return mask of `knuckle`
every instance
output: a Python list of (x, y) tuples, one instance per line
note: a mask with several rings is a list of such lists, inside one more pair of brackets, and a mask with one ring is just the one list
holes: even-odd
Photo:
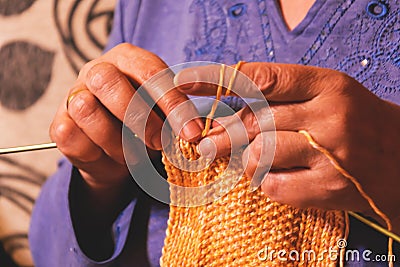
[(81, 92), (74, 97), (69, 106), (68, 112), (69, 112), (72, 118), (76, 121), (78, 125), (81, 125), (89, 122), (93, 119), (92, 118), (98, 109), (99, 107), (99, 103), (93, 95), (87, 92)]
[(246, 107), (241, 115), (242, 119), (243, 122), (246, 127), (247, 132), (250, 139), (255, 138), (256, 136), (260, 131), (260, 127), (259, 122), (257, 118), (253, 112), (249, 107)]
[(87, 74), (87, 83), (90, 88), (95, 92), (99, 92), (100, 91), (104, 93), (110, 92), (114, 90), (115, 88), (119, 86), (121, 79), (123, 79), (121, 74), (114, 65), (104, 62), (96, 64), (90, 68)]
[(278, 202), (284, 202), (284, 198), (283, 200), (281, 195), (282, 179), (279, 178), (281, 175), (274, 174), (274, 176), (268, 175), (267, 176), (267, 177), (264, 181), (261, 186), (262, 191), (272, 200)]
[(112, 60), (119, 65), (121, 59), (122, 60), (126, 60), (136, 53), (139, 48), (129, 43), (124, 42), (126, 43), (121, 43), (115, 46), (102, 56), (101, 58), (108, 60)]
[(165, 110), (169, 113), (171, 112), (182, 103), (182, 100), (180, 96), (175, 93), (171, 91), (171, 92), (166, 94), (162, 99), (163, 103), (162, 104), (165, 108)]
[(145, 129), (144, 128), (148, 120), (148, 115), (143, 112), (130, 112), (125, 115), (124, 124), (125, 122), (126, 126), (130, 128), (133, 132), (137, 132), (139, 130)]
[[(254, 115), (258, 121), (259, 124), (270, 124), (272, 119), (272, 115), (273, 115), (271, 107), (267, 102), (263, 101), (259, 102), (256, 102), (253, 104), (248, 105), (248, 107), (251, 107), (252, 111), (254, 114)], [(269, 129), (269, 127), (266, 128)]]
[(255, 146), (257, 146), (259, 151), (259, 158), (263, 160), (263, 162), (267, 163), (271, 163), (269, 157), (266, 156), (270, 155), (275, 149), (276, 143), (276, 138), (274, 133), (272, 132), (263, 132), (256, 137), (255, 140), (256, 141)]
[(249, 155), (248, 159), (242, 159), (247, 160), (246, 173), (250, 176), (256, 175), (259, 176), (260, 174), (265, 175), (266, 172), (269, 171), (271, 165), (274, 157), (274, 150), (271, 146), (271, 144), (274, 145), (274, 142), (270, 140), (269, 136), (265, 137), (263, 134), (259, 134), (248, 147), (248, 155)]
[(95, 60), (90, 61), (85, 64), (84, 65), (80, 70), (78, 74), (78, 79), (84, 79), (87, 75), (88, 71), (95, 65), (99, 62), (99, 59), (95, 59)]
[(147, 50), (145, 50), (137, 46), (127, 43), (123, 43), (118, 45), (114, 49), (110, 50), (110, 53), (118, 55), (115, 60), (116, 62), (116, 66), (123, 66), (127, 68), (135, 68), (136, 64), (135, 63), (136, 59), (140, 60), (142, 65), (147, 66), (147, 68), (141, 70), (140, 77), (143, 81), (137, 81), (142, 82), (148, 79), (158, 73), (161, 69), (155, 66), (163, 65), (164, 67), (168, 67), (157, 55)]
[(263, 147), (263, 139), (261, 135), (257, 135), (256, 137), (250, 145), (250, 152), (252, 156), (251, 158), (255, 158), (253, 159), (258, 161), (257, 162), (261, 160), (261, 158)]
[(112, 52), (123, 52), (130, 51), (135, 48), (137, 47), (129, 43), (124, 42), (126, 43), (122, 43), (117, 45), (109, 51)]
[(331, 70), (326, 70), (325, 75), (326, 84), (330, 84), (329, 88), (330, 88), (336, 92), (341, 89), (344, 90), (347, 88), (351, 88), (354, 81), (354, 79), (350, 77), (350, 76), (343, 72)]
[(261, 66), (256, 68), (253, 73), (253, 80), (256, 85), (263, 94), (267, 94), (276, 84), (278, 82), (278, 78), (280, 71), (281, 73), (281, 69), (279, 66), (270, 64), (265, 64)]
[[(143, 69), (141, 75), (139, 83), (142, 83), (151, 78), (160, 72), (161, 70), (163, 70), (158, 67), (151, 67), (144, 70)], [(148, 66), (156, 66), (158, 65), (153, 63), (155, 62), (154, 59), (151, 57), (148, 59), (145, 60), (148, 61)]]
[(73, 126), (71, 124), (63, 123), (55, 123), (53, 122), (50, 128), (50, 137), (56, 144), (57, 142), (57, 146), (61, 151), (63, 150), (67, 147), (70, 142), (71, 139), (73, 138), (74, 132)]
[[(50, 138), (56, 143), (58, 148), (62, 154), (76, 162), (84, 163), (93, 162), (100, 158), (102, 154), (101, 151), (102, 150), (90, 148), (83, 140), (75, 140), (79, 139), (76, 126), (72, 123), (68, 123), (64, 122), (56, 123), (54, 121), (50, 127)], [(84, 144), (76, 147), (76, 143)], [(71, 140), (77, 141), (72, 143)]]

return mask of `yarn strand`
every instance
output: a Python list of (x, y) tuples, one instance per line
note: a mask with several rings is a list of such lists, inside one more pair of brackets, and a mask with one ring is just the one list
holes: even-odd
[(232, 89), (234, 83), (236, 79), (237, 73), (239, 69), (245, 62), (243, 61), (239, 61), (235, 66), (234, 70), (229, 82), (228, 87), (225, 94), (226, 97), (229, 96)]
[[(222, 64), (220, 69), (220, 73), (219, 82), (217, 90), (216, 98), (211, 109), (210, 113), (207, 115), (205, 127), (202, 133), (202, 137), (206, 136), (208, 133), (211, 127), (211, 122), (214, 117), (217, 106), (222, 94), (223, 85), (224, 81), (225, 70), (225, 66), (226, 65)], [(237, 73), (239, 69), (245, 62), (246, 61), (239, 61), (235, 66), (233, 73), (229, 81), (227, 89), (225, 93), (225, 97), (229, 96), (232, 89), (234, 83), (236, 79)]]
[[(322, 153), (328, 158), (330, 162), (334, 167), (337, 170), (345, 177), (349, 179), (356, 187), (359, 192), (364, 199), (366, 199), (373, 211), (385, 221), (388, 231), (392, 231), (392, 225), (390, 220), (386, 214), (378, 208), (373, 200), (364, 190), (361, 185), (356, 178), (351, 175), (342, 167), (331, 153), (325, 148), (318, 144), (308, 132), (304, 130), (300, 130), (299, 133), (304, 135), (312, 147), (316, 149)], [(393, 239), (389, 236), (388, 243), (388, 252), (389, 266), (392, 267), (393, 265)]]
[(202, 137), (206, 136), (208, 133), (211, 127), (211, 123), (213, 118), (214, 117), (217, 106), (222, 94), (222, 90), (224, 81), (225, 65), (223, 64), (222, 63), (220, 70), (220, 75), (219, 82), (217, 90), (216, 98), (213, 104), (210, 112), (207, 116), (206, 120), (205, 127), (202, 133)]

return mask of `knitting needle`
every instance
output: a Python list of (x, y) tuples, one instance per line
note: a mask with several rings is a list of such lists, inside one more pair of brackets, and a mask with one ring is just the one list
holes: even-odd
[(23, 146), (6, 148), (0, 148), (0, 155), (16, 153), (24, 152), (41, 150), (57, 148), (56, 143), (45, 143), (43, 144), (39, 144)]
[[(6, 148), (0, 148), (0, 155), (8, 154), (25, 152), (42, 150), (49, 149), (57, 148), (56, 143), (46, 143), (42, 144), (39, 144), (23, 146)], [(349, 215), (350, 215), (355, 218), (376, 230), (381, 233), (387, 236), (400, 243), (400, 236), (399, 236), (377, 224), (354, 212), (348, 211)]]
[(352, 216), (365, 224), (376, 230), (382, 234), (393, 239), (394, 240), (400, 243), (400, 236), (399, 236), (379, 225), (360, 215), (354, 212), (350, 211), (348, 211), (348, 214)]

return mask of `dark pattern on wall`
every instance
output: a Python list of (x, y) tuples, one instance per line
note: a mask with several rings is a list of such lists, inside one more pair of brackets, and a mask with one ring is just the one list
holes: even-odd
[[(77, 0), (71, 1), (55, 0), (54, 5), (54, 16), (57, 29), (62, 39), (64, 52), (71, 66), (77, 73), (82, 65), (82, 64), (92, 59), (90, 55), (91, 50), (101, 51), (106, 44), (105, 42), (111, 30), (113, 15), (113, 9), (109, 9), (99, 8), (100, 4), (104, 4), (108, 0), (89, 0), (85, 1)], [(67, 10), (60, 5), (64, 2), (71, 2)]]
[[(0, 179), (4, 180), (9, 179), (23, 181), (24, 183), (28, 183), (34, 186), (41, 186), (46, 179), (46, 175), (30, 166), (25, 164), (20, 163), (16, 160), (4, 156), (0, 158), (0, 162), (4, 165), (10, 165), (19, 170), (18, 174), (5, 172), (2, 170), (0, 170)], [(4, 197), (18, 206), (25, 212), (30, 213), (34, 202), (34, 199), (18, 190), (8, 187), (7, 185), (1, 184), (0, 187), (0, 196)]]
[(11, 0), (13, 1), (7, 0), (0, 0), (0, 14), (6, 16), (8, 16), (22, 13), (30, 7), (31, 7), (35, 0)]
[[(35, 199), (23, 191), (18, 189), (18, 187), (13, 187), (11, 182), (9, 185), (6, 181), (17, 181), (28, 184), (34, 188), (38, 188), (43, 184), (46, 179), (46, 175), (28, 165), (19, 163), (18, 161), (7, 157), (0, 157), (0, 162), (2, 167), (0, 171), (0, 197), (7, 199), (8, 201), (12, 203), (21, 210), (30, 215), (34, 204)], [(17, 251), (22, 249), (24, 250), (29, 249), (28, 236), (26, 232), (21, 233), (11, 233), (0, 238), (0, 241), (3, 246), (5, 251), (10, 255), (14, 255)], [(3, 266), (9, 259), (5, 257), (0, 259), (0, 265)], [(8, 171), (7, 165), (13, 169), (18, 171)]]
[(5, 107), (15, 110), (23, 110), (34, 104), (44, 93), (51, 79), (51, 74), (53, 63), (54, 53), (38, 46), (34, 44), (22, 41), (17, 41), (4, 45), (0, 50), (0, 75), (0, 103)]
[[(63, 96), (65, 88), (65, 84), (57, 88), (57, 77), (61, 77), (59, 72), (77, 73), (84, 63), (98, 56), (104, 47), (111, 29), (115, 0), (56, 0), (50, 1), (22, 0), (0, 0), (0, 18), (5, 20), (18, 18), (23, 29), (30, 29), (29, 21), (35, 16), (48, 21), (50, 27), (44, 31), (55, 30), (59, 35), (57, 44), (48, 44), (49, 40), (36, 38), (36, 31), (28, 32), (27, 38), (23, 37), (17, 32), (0, 46), (0, 105), (7, 111), (21, 116), (19, 123), (23, 124), (25, 119), (31, 119), (28, 115), (38, 101), (51, 88), (55, 87)], [(19, 220), (14, 213), (30, 216), (35, 200), (36, 194), (45, 181), (48, 174), (35, 169), (35, 162), (27, 164), (22, 164), (18, 156), (8, 157), (0, 156), (0, 197), (9, 207), (13, 214), (4, 214), (13, 222)], [(15, 260), (19, 266), (34, 266), (24, 259), (23, 263), (17, 261), (22, 250), (25, 255), (29, 248), (28, 239), (28, 229), (16, 230), (12, 227), (7, 226), (8, 231), (3, 231), (0, 237), (0, 266), (10, 267), (15, 265), (11, 261), (9, 256)], [(45, 14), (39, 14), (43, 10), (47, 10)], [(37, 29), (37, 25), (32, 25), (32, 29)], [(15, 140), (15, 144), (20, 144), (20, 140)], [(33, 118), (38, 121), (42, 118)], [(60, 50), (65, 55), (60, 55)], [(42, 108), (49, 111), (48, 107)], [(55, 69), (58, 73), (52, 73)], [(8, 28), (5, 33), (9, 34)], [(54, 47), (58, 49), (53, 51)]]

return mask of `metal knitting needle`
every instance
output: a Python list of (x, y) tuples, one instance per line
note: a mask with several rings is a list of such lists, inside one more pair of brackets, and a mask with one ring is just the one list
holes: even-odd
[(348, 211), (348, 214), (352, 216), (365, 224), (376, 230), (382, 234), (400, 243), (400, 236), (399, 236), (392, 232), (379, 225), (360, 215), (354, 212), (350, 211)]
[[(39, 144), (23, 146), (6, 148), (0, 148), (0, 155), (18, 153), (33, 151), (43, 150), (57, 148), (56, 143), (45, 143), (43, 144)], [(348, 211), (349, 215), (350, 215), (367, 225), (376, 230), (382, 234), (387, 236), (398, 242), (400, 242), (400, 237), (392, 232), (377, 224), (358, 214), (350, 211)]]
[[(57, 147), (56, 143), (45, 143), (41, 144), (37, 144), (24, 146), (5, 148), (0, 148), (0, 155), (8, 154), (25, 152), (43, 150), (57, 148)], [(87, 90), (87, 88), (81, 88), (71, 93), (68, 98), (66, 104), (67, 110), (69, 104), (73, 98), (74, 97), (80, 92)]]
[(56, 143), (46, 143), (42, 144), (39, 144), (23, 146), (6, 148), (0, 148), (0, 155), (8, 154), (25, 152), (42, 150), (49, 149), (57, 148)]

